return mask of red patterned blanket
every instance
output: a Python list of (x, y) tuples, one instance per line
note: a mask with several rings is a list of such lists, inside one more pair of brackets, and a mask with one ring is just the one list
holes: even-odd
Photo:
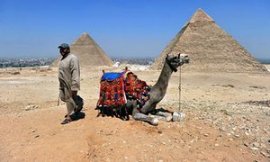
[(125, 72), (119, 73), (104, 73), (101, 79), (100, 84), (100, 88), (99, 99), (97, 103), (97, 107), (115, 107), (124, 106), (127, 102), (127, 100), (137, 100), (138, 102), (139, 107), (142, 107), (144, 104), (149, 98), (148, 93), (150, 90), (149, 86), (147, 85), (145, 81), (139, 80), (135, 74), (131, 72), (123, 71)]

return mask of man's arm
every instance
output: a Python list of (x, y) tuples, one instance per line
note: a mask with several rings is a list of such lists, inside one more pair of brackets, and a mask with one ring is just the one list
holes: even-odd
[(71, 86), (72, 94), (75, 95), (76, 95), (78, 90), (80, 90), (80, 70), (79, 61), (77, 57), (73, 57), (71, 60), (70, 66), (71, 70), (71, 80), (72, 78)]

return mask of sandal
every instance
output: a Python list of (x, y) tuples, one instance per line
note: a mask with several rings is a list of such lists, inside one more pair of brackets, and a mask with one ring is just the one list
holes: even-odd
[(73, 119), (69, 119), (68, 118), (64, 119), (61, 123), (62, 125), (70, 123), (72, 120)]

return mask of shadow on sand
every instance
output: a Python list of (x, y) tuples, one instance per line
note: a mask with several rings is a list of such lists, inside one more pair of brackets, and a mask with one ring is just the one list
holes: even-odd
[(245, 103), (258, 106), (263, 106), (270, 107), (270, 100), (264, 100), (260, 101), (248, 101), (243, 103)]
[(79, 113), (74, 113), (70, 116), (72, 120), (72, 121), (76, 121), (82, 119), (86, 118), (85, 117), (85, 113), (83, 112), (77, 112)]

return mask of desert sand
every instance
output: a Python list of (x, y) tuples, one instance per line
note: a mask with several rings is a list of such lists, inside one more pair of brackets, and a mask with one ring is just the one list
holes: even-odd
[[(81, 89), (79, 93), (85, 100), (84, 114), (85, 118), (66, 125), (60, 124), (64, 117), (66, 109), (64, 103), (58, 104), (58, 90), (57, 69), (45, 70), (37, 70), (29, 68), (18, 71), (18, 69), (0, 69), (0, 107), (1, 111), (0, 120), (0, 161), (109, 161), (187, 161), (209, 161), (213, 162), (220, 161), (238, 162), (245, 161), (270, 161), (270, 100), (270, 73), (193, 73), (182, 71), (181, 112), (186, 113), (186, 118), (180, 122), (160, 122), (157, 127), (131, 119), (125, 122), (117, 118), (105, 117), (96, 117), (97, 113), (95, 109), (99, 91), (99, 80), (102, 74), (101, 68), (83, 68), (81, 74)], [(179, 73), (175, 73), (171, 78), (166, 96), (158, 106), (173, 111), (178, 111), (178, 85)], [(135, 71), (138, 77), (151, 85), (155, 83), (161, 71), (155, 70)], [(118, 69), (106, 69), (117, 71)]]

